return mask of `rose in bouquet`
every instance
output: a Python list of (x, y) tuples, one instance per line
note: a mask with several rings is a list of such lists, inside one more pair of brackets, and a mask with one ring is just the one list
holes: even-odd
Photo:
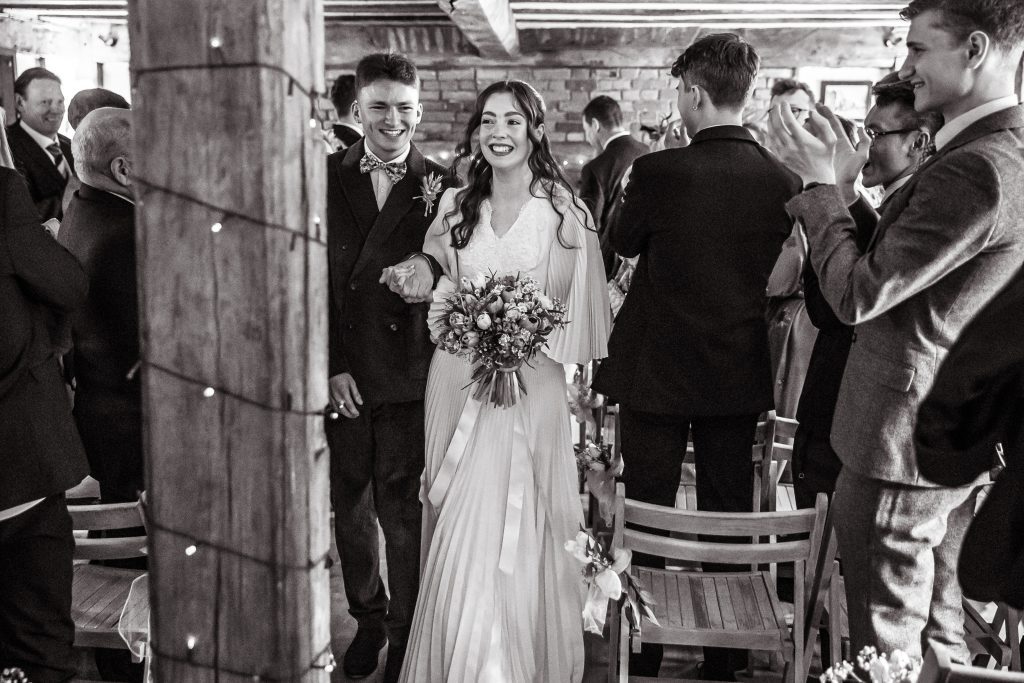
[[(619, 549), (609, 553), (589, 532), (581, 528), (575, 538), (565, 542), (565, 549), (583, 565), (582, 573), (589, 590), (582, 614), (585, 630), (601, 636), (604, 626), (609, 600), (618, 602), (624, 599), (627, 603), (626, 616), (632, 628), (639, 630), (641, 617), (645, 617), (658, 626), (653, 610), (654, 599), (627, 570), (631, 562), (631, 550)], [(627, 585), (624, 591), (620, 574), (625, 576)]]
[(492, 275), (472, 280), (461, 278), (459, 288), (446, 300), (440, 316), (435, 322), (437, 345), (452, 354), (467, 357), (474, 366), (471, 384), (476, 385), (472, 396), (479, 401), (486, 401), (498, 407), (510, 407), (516, 403), (521, 393), (526, 393), (521, 370), (547, 342), (550, 333), (566, 324), (566, 307), (556, 299), (548, 298), (534, 279), (517, 275)]

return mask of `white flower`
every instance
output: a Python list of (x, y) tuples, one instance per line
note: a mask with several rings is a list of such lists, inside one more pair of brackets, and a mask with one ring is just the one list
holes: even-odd
[(539, 291), (536, 295), (537, 299), (541, 305), (545, 310), (549, 310), (553, 307), (553, 303), (551, 299), (544, 294)]
[(587, 565), (591, 560), (587, 548), (591, 538), (585, 531), (579, 531), (574, 539), (566, 541), (565, 546), (565, 550), (569, 553), (582, 564)]
[(621, 580), (618, 573), (611, 568), (607, 568), (600, 572), (595, 578), (595, 582), (602, 592), (608, 599), (617, 600), (621, 597), (622, 591), (622, 587)]
[(869, 669), (870, 678), (873, 683), (889, 683), (889, 665), (884, 657), (879, 657), (870, 662)]
[(478, 328), (482, 330), (486, 330), (490, 328), (492, 323), (490, 316), (486, 313), (481, 313), (476, 319), (476, 324)]

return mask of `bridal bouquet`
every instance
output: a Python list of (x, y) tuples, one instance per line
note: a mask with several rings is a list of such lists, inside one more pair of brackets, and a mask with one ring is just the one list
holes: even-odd
[[(641, 615), (656, 625), (660, 625), (653, 612), (653, 598), (627, 570), (631, 562), (631, 552), (627, 549), (618, 549), (610, 553), (588, 532), (581, 528), (576, 537), (565, 543), (565, 549), (584, 566), (582, 570), (585, 582), (589, 587), (587, 598), (582, 612), (585, 630), (599, 635), (603, 632), (608, 606), (608, 600), (618, 601), (624, 597), (627, 602), (626, 616), (633, 628), (639, 628)], [(620, 573), (626, 577), (627, 586), (624, 592)]]
[(498, 407), (510, 407), (516, 403), (520, 394), (527, 392), (522, 380), (521, 369), (545, 345), (550, 334), (567, 323), (565, 306), (557, 300), (546, 297), (535, 280), (517, 275), (491, 275), (473, 280), (462, 278), (458, 289), (446, 300), (441, 314), (435, 324), (437, 345), (452, 354), (467, 357), (474, 366), (471, 384), (476, 384), (472, 397), (481, 402), (486, 401)]
[(28, 679), (22, 670), (18, 668), (5, 668), (0, 675), (0, 683), (29, 683)]
[(841, 682), (860, 683), (915, 683), (921, 670), (921, 660), (911, 657), (901, 650), (894, 650), (890, 655), (878, 654), (876, 648), (868, 646), (858, 654), (856, 668), (867, 674), (866, 678), (855, 673), (853, 664), (845, 661), (835, 665), (820, 676), (821, 683), (837, 683)]

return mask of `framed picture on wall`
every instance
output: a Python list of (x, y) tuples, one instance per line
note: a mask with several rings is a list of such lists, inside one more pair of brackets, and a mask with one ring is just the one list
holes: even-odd
[(821, 93), (820, 100), (834, 112), (838, 115), (857, 122), (863, 122), (871, 103), (871, 91), (872, 83), (868, 81), (824, 81), (821, 85)]

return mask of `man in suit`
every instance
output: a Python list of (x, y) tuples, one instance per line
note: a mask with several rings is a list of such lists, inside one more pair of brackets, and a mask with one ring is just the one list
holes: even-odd
[(632, 137), (623, 126), (623, 116), (619, 103), (607, 96), (599, 96), (590, 101), (583, 110), (583, 127), (586, 140), (599, 154), (582, 167), (579, 196), (586, 204), (595, 222), (600, 239), (605, 271), (609, 278), (615, 275), (617, 258), (613, 249), (608, 241), (607, 230), (609, 214), (621, 196), (623, 177), (634, 160), (650, 151), (648, 147)]
[[(771, 372), (764, 312), (766, 280), (793, 225), (783, 206), (799, 189), (799, 181), (743, 129), (741, 117), (760, 63), (753, 48), (732, 33), (702, 37), (683, 53), (672, 68), (678, 79), (678, 107), (691, 142), (687, 147), (661, 151), (637, 159), (610, 234), (612, 246), (623, 257), (639, 256), (638, 266), (609, 343), (609, 354), (596, 373), (593, 388), (620, 402), (626, 492), (630, 498), (673, 507), (689, 432), (693, 430), (698, 508), (716, 511), (751, 511), (753, 494), (752, 446), (758, 415), (772, 406)], [(705, 653), (705, 676), (727, 680), (742, 663), (735, 657), (729, 661), (709, 649)], [(654, 656), (639, 674), (656, 675), (658, 657)]]
[(61, 201), (66, 184), (74, 172), (74, 163), (69, 139), (58, 133), (65, 111), (60, 78), (44, 68), (34, 67), (24, 71), (15, 81), (16, 104), (18, 120), (6, 129), (7, 135), (17, 170), (26, 178), (30, 193), (42, 220), (53, 218), (60, 220), (63, 214)]
[[(856, 224), (856, 245), (863, 251), (867, 249), (878, 223), (878, 214), (856, 190), (855, 182), (862, 173), (863, 186), (884, 188), (881, 211), (930, 154), (935, 134), (942, 124), (942, 116), (936, 112), (917, 112), (914, 108), (914, 88), (893, 72), (880, 80), (873, 90), (877, 100), (866, 116), (864, 127), (870, 143), (862, 156), (853, 156), (847, 168), (836, 168), (837, 182)], [(822, 293), (812, 265), (808, 260), (803, 270), (803, 284), (807, 312), (818, 333), (811, 355), (796, 415), (799, 422), (793, 448), (794, 488), (797, 503), (800, 508), (813, 508), (817, 493), (833, 494), (841, 463), (830, 443), (830, 434), (836, 402), (853, 335), (853, 328), (837, 318)]]
[(64, 491), (80, 482), (89, 471), (75, 427), (50, 328), (51, 319), (70, 314), (85, 302), (87, 279), (79, 263), (43, 229), (22, 177), (15, 170), (0, 167), (0, 311), (4, 311), (0, 332), (0, 506), (0, 634), (0, 668), (19, 667), (32, 682), (54, 683), (74, 677), (74, 625), (71, 619), (73, 539), (71, 522), (64, 500)]
[[(94, 88), (80, 91), (71, 99), (67, 110), (68, 122), (72, 129), (76, 129), (87, 114), (96, 109), (103, 107), (110, 107), (122, 109), (130, 109), (129, 103), (119, 94), (103, 88)], [(62, 201), (62, 208), (65, 213), (72, 198), (81, 185), (80, 179), (73, 174), (68, 180), (64, 190)]]
[(141, 390), (138, 374), (132, 372), (139, 359), (134, 207), (130, 142), (131, 111), (104, 107), (87, 114), (77, 129), (73, 144), (81, 186), (72, 199), (58, 239), (83, 264), (91, 285), (86, 305), (73, 320), (71, 363), (76, 386), (75, 417), (90, 463), (92, 475), (99, 482), (102, 500), (107, 503), (136, 501), (144, 488), (141, 410)]
[[(452, 183), (446, 169), (424, 158), (411, 140), (422, 113), (416, 68), (406, 57), (396, 54), (371, 54), (357, 65), (355, 115), (367, 135), (361, 141), (328, 157), (328, 212), (330, 397), (340, 419), (326, 421), (326, 431), (331, 453), (331, 480), (337, 545), (351, 614), (358, 623), (357, 633), (345, 656), (344, 669), (349, 678), (364, 677), (376, 670), (378, 651), (389, 642), (384, 681), (398, 680), (418, 589), (421, 523), (420, 478), (424, 465), (424, 398), (427, 374), (433, 351), (426, 324), (427, 304), (409, 304), (378, 282), (383, 269), (422, 249), (425, 234), (434, 216), (424, 205), (422, 183), (429, 174), (443, 179), (444, 188)], [(377, 519), (384, 531), (390, 598), (379, 573)]]
[(931, 637), (966, 658), (960, 590), (954, 573), (942, 570), (940, 556), (957, 552), (964, 532), (962, 521), (973, 502), (973, 486), (937, 487), (920, 476), (912, 438), (918, 408), (949, 348), (969, 321), (1024, 263), (1024, 196), (1018, 190), (1024, 182), (1024, 112), (1014, 92), (1016, 71), (1024, 48), (1024, 5), (1017, 0), (913, 0), (902, 14), (911, 21), (907, 42), (909, 54), (899, 74), (915, 88), (915, 109), (941, 112), (946, 122), (935, 138), (936, 153), (885, 207), (873, 241), (865, 252), (856, 245), (853, 223), (836, 183), (832, 157), (862, 154), (833, 132), (838, 123), (828, 109), (813, 113), (806, 131), (785, 107), (771, 112), (771, 127), (777, 152), (803, 179), (806, 189), (787, 206), (806, 226), (812, 261), (824, 295), (840, 320), (856, 328), (832, 424), (832, 444), (843, 463), (833, 503), (837, 535), (844, 561), (851, 635), (855, 650), (871, 644), (886, 652), (898, 648), (919, 656), (923, 640)]
[(353, 108), (356, 98), (355, 76), (351, 74), (341, 74), (335, 80), (330, 91), (330, 98), (337, 114), (337, 122), (332, 125), (332, 132), (337, 142), (335, 151), (346, 149), (360, 140), (363, 135), (362, 129), (354, 118)]

